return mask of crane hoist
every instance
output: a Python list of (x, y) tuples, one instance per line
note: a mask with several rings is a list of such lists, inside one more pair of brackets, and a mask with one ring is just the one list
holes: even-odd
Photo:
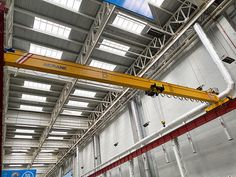
[(147, 95), (152, 96), (158, 95), (159, 93), (186, 98), (211, 103), (212, 107), (218, 106), (227, 101), (225, 100), (220, 100), (216, 94), (205, 91), (200, 90), (178, 85), (160, 81), (143, 78), (126, 74), (97, 68), (60, 60), (47, 57), (24, 52), (16, 50), (17, 51), (6, 52), (4, 55), (4, 59), (5, 65), (20, 68), (33, 70), (43, 72), (60, 75), (76, 78), (94, 81), (116, 85), (145, 91)]

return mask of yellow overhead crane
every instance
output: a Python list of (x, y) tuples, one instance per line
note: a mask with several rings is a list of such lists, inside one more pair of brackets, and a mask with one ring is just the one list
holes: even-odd
[(151, 96), (158, 95), (159, 93), (197, 100), (216, 104), (220, 101), (216, 94), (187, 87), (149, 79), (139, 77), (121, 73), (100, 69), (93, 67), (65, 61), (55, 59), (37, 55), (29, 53), (25, 53), (21, 51), (16, 51), (14, 52), (6, 52), (4, 55), (4, 59), (5, 65), (20, 68), (28, 69), (43, 72), (60, 75), (76, 78), (94, 81), (111, 84), (132, 88), (137, 89), (144, 90), (147, 94)]

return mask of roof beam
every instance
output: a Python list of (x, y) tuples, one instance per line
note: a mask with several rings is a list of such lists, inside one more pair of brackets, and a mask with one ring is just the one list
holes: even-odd
[[(97, 42), (100, 37), (112, 14), (116, 6), (110, 5), (107, 3), (103, 3), (101, 6), (94, 22), (82, 48), (82, 52), (79, 52), (82, 54), (78, 57), (82, 57), (80, 61), (85, 65), (87, 61), (95, 47)], [(28, 167), (31, 167), (34, 162), (44, 143), (55, 123), (64, 105), (70, 94), (77, 82), (76, 78), (72, 83), (68, 83), (64, 88), (52, 112), (50, 121), (48, 126), (43, 133), (40, 139), (39, 146), (35, 151)], [(78, 62), (79, 58), (77, 58)]]

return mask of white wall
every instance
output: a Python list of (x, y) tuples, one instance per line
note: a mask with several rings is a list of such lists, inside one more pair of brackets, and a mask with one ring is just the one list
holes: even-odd
[[(236, 151), (235, 140), (228, 141), (218, 119), (190, 132), (197, 149), (197, 153), (193, 154), (187, 139), (186, 135), (181, 136), (179, 139), (189, 176), (194, 177), (221, 177), (236, 176)], [(195, 88), (203, 84), (205, 85), (204, 90), (215, 86), (221, 91), (226, 88), (225, 82), (214, 63), (212, 61), (208, 53), (201, 43), (199, 43), (177, 61), (177, 63), (171, 68), (159, 79), (168, 82)], [(143, 109), (144, 118), (151, 122), (147, 128), (149, 133), (157, 132), (162, 127), (160, 120), (165, 120), (167, 124), (179, 116), (195, 107), (199, 104), (160, 96), (153, 98), (146, 96), (142, 96), (142, 107), (138, 109)], [(102, 163), (108, 160), (113, 156), (123, 151), (134, 143), (133, 138), (128, 108), (125, 108), (115, 121), (108, 126), (100, 135), (101, 157)], [(170, 156), (170, 162), (168, 165), (165, 161), (164, 155), (160, 147), (152, 150), (153, 162), (158, 169), (161, 177), (180, 177), (170, 143), (165, 143)], [(210, 38), (211, 38), (220, 56), (224, 55), (228, 55), (236, 59), (235, 50), (227, 42), (224, 37), (215, 26), (209, 33)], [(92, 151), (92, 145), (90, 144), (85, 148), (83, 153), (85, 172), (92, 168), (93, 164)], [(233, 137), (236, 138), (236, 112), (234, 111), (224, 116), (226, 123), (232, 132)], [(232, 64), (225, 64), (236, 82), (236, 62)], [(123, 176), (128, 176), (128, 166), (127, 163), (121, 166)], [(111, 176), (118, 176), (118, 168), (111, 170)], [(115, 142), (119, 143), (117, 147), (113, 147)], [(134, 170), (138, 171), (136, 164)], [(137, 176), (140, 174), (136, 172)]]

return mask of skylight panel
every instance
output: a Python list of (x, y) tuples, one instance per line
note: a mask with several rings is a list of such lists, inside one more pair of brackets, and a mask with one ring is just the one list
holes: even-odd
[(112, 24), (113, 24), (113, 25), (125, 30), (133, 33), (140, 34), (142, 32), (146, 25), (146, 23), (138, 20), (132, 17), (119, 13), (114, 20)]
[(46, 166), (46, 164), (34, 164), (31, 166), (36, 167)]
[(91, 66), (103, 69), (107, 70), (114, 71), (114, 69), (115, 69), (117, 65), (112, 64), (108, 63), (95, 60), (92, 60), (90, 64), (90, 66)]
[(24, 87), (30, 88), (34, 89), (43, 90), (49, 91), (51, 87), (52, 86), (48, 84), (44, 84), (35, 82), (28, 81), (24, 81)]
[(53, 4), (54, 4), (54, 3), (64, 8), (74, 11), (79, 11), (79, 10), (82, 0), (44, 0), (49, 2)]
[(77, 101), (69, 100), (68, 103), (68, 105), (72, 106), (83, 107), (88, 107), (88, 104), (90, 103)]
[(161, 6), (164, 1), (165, 0), (148, 0), (148, 2), (153, 4), (159, 7)]
[(22, 94), (22, 99), (25, 100), (33, 101), (42, 102), (46, 102), (46, 97), (38, 96), (30, 95), (26, 94)]
[(55, 140), (63, 140), (64, 138), (63, 137), (59, 137), (49, 136), (48, 139)]
[(96, 92), (89, 91), (77, 89), (76, 88), (73, 94), (73, 95), (87, 97), (94, 98), (96, 94)]
[(10, 150), (13, 152), (28, 152), (28, 150)]
[(56, 151), (54, 150), (49, 150), (51, 149), (47, 150), (49, 149), (44, 149), (39, 152), (44, 153), (51, 153)]
[(15, 135), (14, 138), (28, 139), (32, 139), (32, 136), (30, 135)]
[(68, 115), (79, 116), (83, 113), (79, 111), (77, 111), (63, 110), (62, 114)]
[(35, 131), (35, 130), (21, 129), (16, 129), (16, 131), (14, 132), (19, 133), (34, 133)]
[(123, 56), (125, 56), (126, 52), (128, 51), (130, 47), (125, 45), (121, 44), (111, 41), (107, 40), (108, 39), (103, 39), (103, 40), (100, 46), (98, 47), (101, 49), (107, 51), (111, 53), (117, 54)]
[[(21, 164), (9, 164), (10, 167), (21, 167), (23, 165)], [(13, 152), (12, 155), (14, 155)], [(16, 154), (15, 153), (15, 155), (16, 155)], [(18, 154), (17, 153), (17, 155), (18, 155)]]
[(33, 28), (34, 29), (50, 34), (61, 37), (68, 38), (70, 34), (71, 30), (71, 28), (65, 26), (52, 22), (36, 17), (35, 18)]
[(49, 48), (34, 44), (31, 43), (30, 46), (29, 53), (33, 53), (39, 55), (45, 56), (57, 59), (61, 59), (61, 57), (63, 53), (62, 51), (57, 50)]
[(69, 133), (65, 131), (52, 131), (51, 134), (55, 134), (56, 135), (60, 134), (61, 136), (61, 134), (65, 135)]
[(33, 106), (24, 105), (20, 105), (20, 109), (22, 110), (33, 111), (42, 111), (43, 107)]

